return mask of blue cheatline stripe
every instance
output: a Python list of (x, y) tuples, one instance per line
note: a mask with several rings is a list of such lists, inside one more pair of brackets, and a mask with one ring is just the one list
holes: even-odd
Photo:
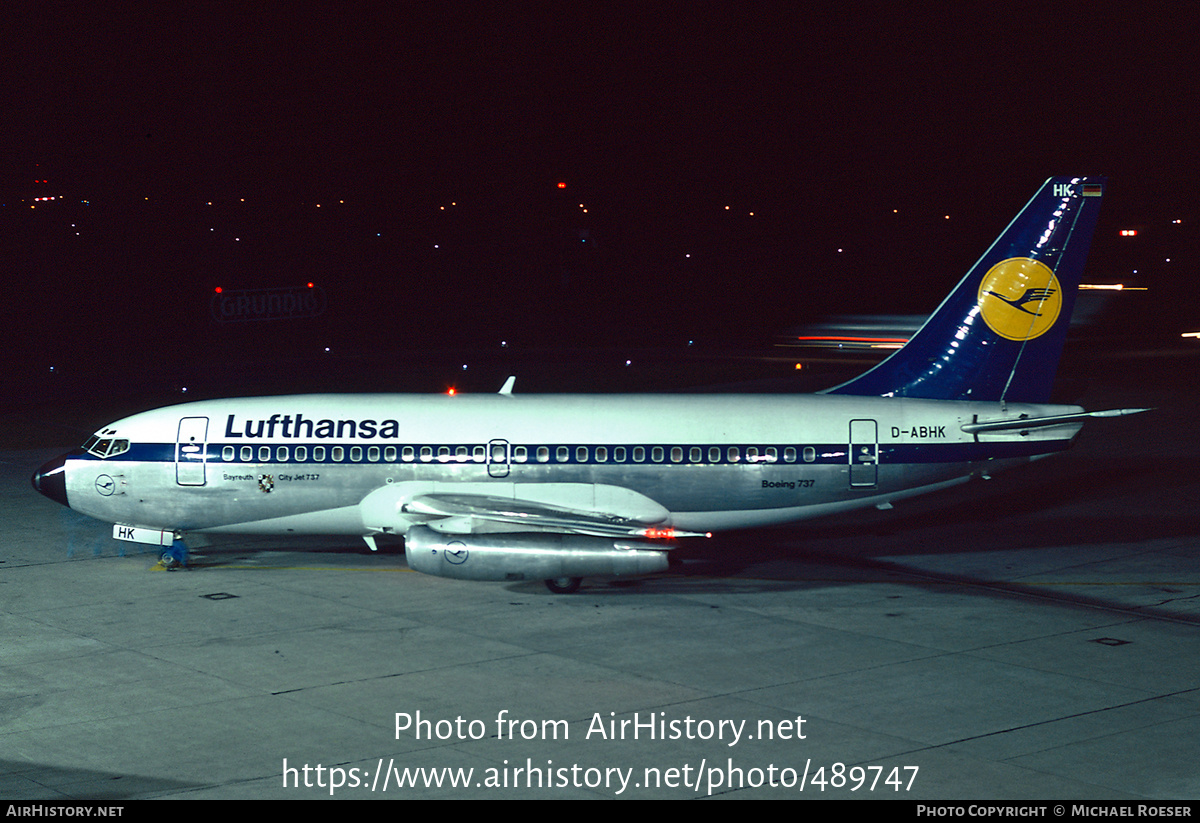
[[(818, 465), (846, 465), (849, 444), (602, 444), (607, 451), (607, 460), (597, 459), (595, 444), (551, 444), (523, 445), (529, 455), (524, 461), (508, 460), (512, 466), (586, 465), (601, 466), (657, 465), (666, 466), (708, 465), (772, 467)], [(486, 465), (485, 461), (473, 458), (474, 449), (487, 446), (479, 443), (453, 444), (297, 444), (252, 446), (209, 443), (206, 463), (217, 465), (277, 464), (314, 465), (344, 464), (385, 465)], [(923, 443), (878, 443), (879, 464), (917, 464), (960, 463), (984, 460), (1025, 457), (1066, 450), (1071, 442), (1065, 439), (1052, 441)], [(107, 463), (175, 463), (175, 443), (131, 444), (129, 451), (104, 459), (82, 452), (76, 458)], [(708, 460), (710, 447), (720, 449), (720, 460)], [(402, 450), (411, 446), (415, 459), (402, 460)], [(225, 460), (222, 452), (227, 445), (234, 449), (233, 459)], [(536, 458), (538, 449), (548, 449), (549, 459), (542, 461)], [(242, 447), (253, 450), (249, 460), (240, 459)], [(385, 449), (395, 448), (395, 460), (384, 459)], [(432, 449), (432, 459), (421, 459), (422, 448)], [(614, 451), (625, 449), (625, 460), (614, 460)], [(775, 449), (776, 460), (762, 459), (769, 449)], [(313, 459), (315, 449), (324, 449), (324, 460)], [(304, 449), (308, 459), (296, 460), (297, 449)], [(269, 457), (260, 460), (258, 451), (263, 448), (269, 449)], [(758, 458), (747, 458), (747, 449), (758, 449)], [(784, 460), (788, 449), (795, 450), (795, 460)], [(633, 459), (636, 449), (645, 450), (641, 461)], [(729, 449), (738, 449), (738, 460), (729, 459)], [(691, 460), (693, 448), (700, 451), (701, 460)], [(454, 454), (459, 447), (467, 449), (465, 458)], [(813, 458), (807, 461), (804, 456), (806, 448), (813, 450)], [(681, 451), (680, 460), (671, 459), (675, 448)], [(340, 459), (333, 460), (333, 449), (341, 449)], [(287, 459), (280, 459), (280, 448), (287, 448)], [(448, 449), (448, 455), (438, 456), (438, 449)], [(654, 459), (657, 449), (661, 449), (661, 459)], [(368, 458), (376, 448), (378, 458)], [(581, 460), (579, 449), (587, 450)]]

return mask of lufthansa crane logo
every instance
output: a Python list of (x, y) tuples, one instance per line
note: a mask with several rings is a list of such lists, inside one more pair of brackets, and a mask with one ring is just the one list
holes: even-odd
[(1037, 338), (1050, 329), (1058, 318), (1062, 307), (1062, 289), (1054, 273), (1046, 264), (1030, 258), (1010, 258), (994, 265), (983, 278), (979, 288), (978, 301), (983, 318), (992, 330), (1006, 339), (1020, 341)]
[(469, 557), (469, 551), (465, 545), (459, 541), (452, 541), (443, 552), (444, 559), (452, 565), (461, 565), (466, 562)]

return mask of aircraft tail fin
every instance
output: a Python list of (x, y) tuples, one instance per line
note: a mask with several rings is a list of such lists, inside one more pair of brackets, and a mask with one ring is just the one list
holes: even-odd
[(1106, 183), (1106, 178), (1058, 177), (1048, 180), (904, 347), (866, 373), (825, 393), (864, 396), (897, 396), (933, 399), (1048, 402)]

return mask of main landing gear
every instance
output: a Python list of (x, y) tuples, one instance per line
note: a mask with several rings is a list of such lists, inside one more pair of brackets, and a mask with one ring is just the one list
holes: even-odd
[(569, 594), (577, 592), (580, 587), (582, 579), (581, 577), (562, 577), (558, 578), (548, 579), (544, 581), (550, 592), (557, 594)]

